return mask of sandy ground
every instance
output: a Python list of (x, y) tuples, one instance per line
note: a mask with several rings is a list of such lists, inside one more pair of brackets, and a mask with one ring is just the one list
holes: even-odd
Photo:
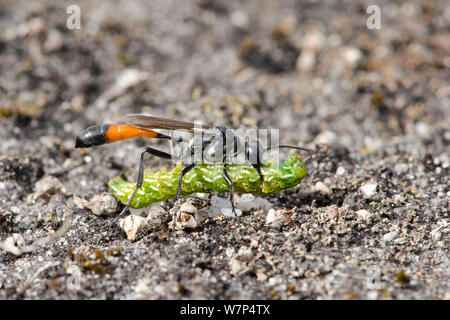
[[(244, 1), (99, 1), (9, 1), (0, 2), (0, 239), (3, 247), (27, 252), (17, 255), (0, 251), (0, 299), (441, 299), (450, 299), (449, 227), (450, 59), (450, 9), (446, 1)], [(94, 214), (81, 201), (109, 191), (107, 181), (118, 174), (135, 180), (139, 153), (147, 141), (137, 139), (91, 149), (74, 150), (74, 140), (80, 131), (90, 125), (122, 121), (124, 114), (143, 112), (185, 120), (201, 120), (234, 128), (243, 125), (264, 128), (280, 128), (281, 142), (315, 148), (308, 162), (308, 175), (297, 187), (266, 197), (274, 209), (295, 209), (291, 221), (276, 229), (265, 224), (267, 211), (251, 210), (236, 218), (221, 216), (209, 219), (194, 230), (170, 231), (165, 222), (160, 229), (143, 231), (131, 242), (119, 226), (107, 227), (114, 217)], [(76, 3), (81, 7), (81, 31), (66, 28), (66, 6)], [(373, 3), (381, 7), (381, 30), (368, 30), (366, 8)], [(51, 188), (40, 192), (38, 181), (55, 175)], [(151, 157), (145, 165), (156, 170), (169, 163)], [(66, 220), (71, 221), (65, 234), (54, 234)], [(54, 233), (53, 244), (36, 242)], [(173, 200), (161, 203), (166, 212), (174, 206)], [(167, 144), (150, 141), (152, 145), (167, 149)]]

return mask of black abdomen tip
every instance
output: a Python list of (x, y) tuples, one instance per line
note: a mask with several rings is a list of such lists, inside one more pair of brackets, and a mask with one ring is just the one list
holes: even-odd
[(98, 125), (92, 126), (87, 128), (80, 133), (76, 139), (75, 148), (86, 148), (101, 145), (109, 142), (105, 135), (109, 128), (109, 125)]

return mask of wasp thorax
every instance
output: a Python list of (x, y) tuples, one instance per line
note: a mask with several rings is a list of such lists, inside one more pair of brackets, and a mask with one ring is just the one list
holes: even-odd
[(260, 146), (260, 144), (258, 140), (250, 139), (252, 140), (247, 140), (245, 143), (245, 156), (248, 161), (252, 164), (257, 164), (261, 162), (262, 158), (262, 152)]
[(171, 140), (174, 142), (189, 142), (190, 138), (190, 134), (188, 131), (184, 130), (173, 130), (171, 133)]
[(208, 163), (212, 164), (221, 163), (223, 160), (223, 146), (215, 140), (213, 140), (205, 149), (203, 153), (205, 162)]

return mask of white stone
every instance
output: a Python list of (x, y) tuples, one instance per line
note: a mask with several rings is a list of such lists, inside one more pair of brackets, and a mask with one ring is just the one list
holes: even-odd
[(148, 224), (151, 229), (157, 229), (161, 227), (168, 218), (168, 213), (162, 206), (155, 204), (150, 207), (147, 217)]
[(52, 176), (46, 176), (37, 182), (35, 186), (35, 191), (33, 194), (29, 195), (27, 199), (27, 203), (30, 203), (41, 197), (61, 192), (66, 193), (65, 189), (61, 183), (56, 177)]
[(315, 189), (319, 192), (325, 195), (330, 195), (332, 193), (331, 190), (322, 182), (320, 181), (315, 184)]
[(296, 66), (298, 70), (306, 72), (311, 71), (314, 66), (316, 62), (316, 57), (314, 52), (310, 50), (303, 50), (303, 51), (297, 60), (296, 65)]
[(346, 173), (346, 169), (343, 167), (341, 166), (337, 168), (336, 173), (337, 175), (341, 176), (345, 174)]
[(87, 207), (96, 215), (109, 215), (114, 213), (118, 210), (119, 206), (117, 199), (111, 194), (107, 193), (101, 193), (103, 194), (93, 196), (92, 198), (86, 206)]
[(355, 67), (356, 65), (362, 57), (362, 53), (361, 52), (358, 48), (352, 47), (343, 47), (341, 50), (341, 55), (343, 59), (349, 67)]
[(191, 203), (189, 202), (185, 202), (176, 213), (176, 223), (175, 228), (178, 230), (182, 230), (187, 228), (192, 229), (197, 228), (202, 222), (208, 218), (208, 213), (206, 209), (202, 209), (200, 210)]
[(271, 203), (267, 200), (260, 197), (255, 197), (254, 195), (250, 194), (243, 194), (240, 198), (239, 202), (236, 203), (236, 208), (240, 209), (243, 211), (248, 211), (256, 209), (262, 209), (266, 210), (270, 209), (271, 205)]
[(365, 197), (370, 199), (371, 198), (378, 192), (376, 190), (378, 185), (377, 183), (367, 183), (363, 185), (359, 189)]
[(370, 300), (377, 300), (378, 298), (378, 292), (376, 291), (371, 291), (367, 293), (367, 298)]
[(417, 134), (421, 137), (425, 139), (430, 137), (431, 135), (431, 130), (429, 125), (423, 122), (417, 122), (415, 126), (415, 130)]
[(60, 33), (57, 29), (53, 29), (49, 31), (47, 38), (43, 45), (44, 49), (48, 52), (58, 51), (62, 47), (63, 41), (63, 36), (61, 32)]
[(364, 209), (360, 210), (359, 210), (356, 212), (358, 217), (359, 218), (364, 220), (368, 220), (372, 214), (368, 211)]
[(233, 12), (232, 13), (230, 17), (230, 18), (232, 25), (237, 26), (235, 27), (243, 28), (247, 26), (249, 21), (248, 17), (246, 13), (242, 11), (237, 10)]
[[(218, 216), (222, 214), (226, 216), (234, 217), (235, 216), (232, 210), (230, 201), (228, 199), (222, 198), (216, 195), (214, 195), (211, 199), (211, 206), (208, 213), (209, 217), (213, 217)], [(236, 208), (235, 210), (236, 212), (236, 216), (241, 216), (242, 214), (242, 210)]]
[(397, 231), (393, 231), (388, 233), (384, 235), (383, 236), (383, 241), (388, 242), (392, 241), (393, 240), (398, 236), (399, 232)]
[(192, 214), (194, 214), (198, 209), (189, 202), (186, 202), (182, 204), (179, 210), (180, 211)]
[(335, 132), (327, 130), (327, 131), (322, 132), (314, 139), (314, 143), (317, 144), (326, 144), (330, 145), (336, 142), (337, 140), (337, 135)]
[(408, 172), (409, 169), (408, 164), (404, 163), (399, 163), (394, 166), (394, 172), (399, 176), (400, 176)]
[(125, 218), (119, 220), (119, 226), (124, 230), (127, 235), (127, 239), (131, 241), (135, 240), (138, 233), (143, 230), (147, 227), (147, 219), (143, 217), (131, 214)]
[(312, 29), (305, 34), (302, 39), (302, 43), (301, 44), (303, 49), (310, 50), (314, 52), (318, 52), (321, 51), (324, 46), (326, 39), (322, 32), (317, 29)]
[(291, 220), (294, 213), (296, 209), (296, 207), (292, 208), (294, 209), (288, 210), (290, 211), (279, 209), (281, 210), (270, 209), (266, 217), (266, 223), (265, 221), (266, 226), (268, 226), (274, 229), (279, 229), (284, 225), (288, 224)]
[(241, 259), (245, 261), (249, 261), (252, 259), (253, 255), (252, 249), (250, 247), (242, 246), (239, 250), (237, 254)]

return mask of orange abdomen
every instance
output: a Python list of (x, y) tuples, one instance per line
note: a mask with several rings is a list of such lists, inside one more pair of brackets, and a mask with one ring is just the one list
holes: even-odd
[(106, 124), (104, 125), (98, 125), (89, 127), (82, 131), (76, 139), (75, 148), (87, 148), (95, 146), (103, 145), (103, 144), (132, 138), (140, 136), (146, 138), (151, 138), (170, 139), (170, 136), (165, 135), (151, 130), (139, 128), (128, 125), (112, 125)]
[(106, 133), (105, 132), (105, 137), (109, 142), (113, 142), (137, 137), (139, 136), (147, 138), (161, 138), (166, 137), (157, 132), (150, 130), (135, 127), (128, 125), (110, 125)]

